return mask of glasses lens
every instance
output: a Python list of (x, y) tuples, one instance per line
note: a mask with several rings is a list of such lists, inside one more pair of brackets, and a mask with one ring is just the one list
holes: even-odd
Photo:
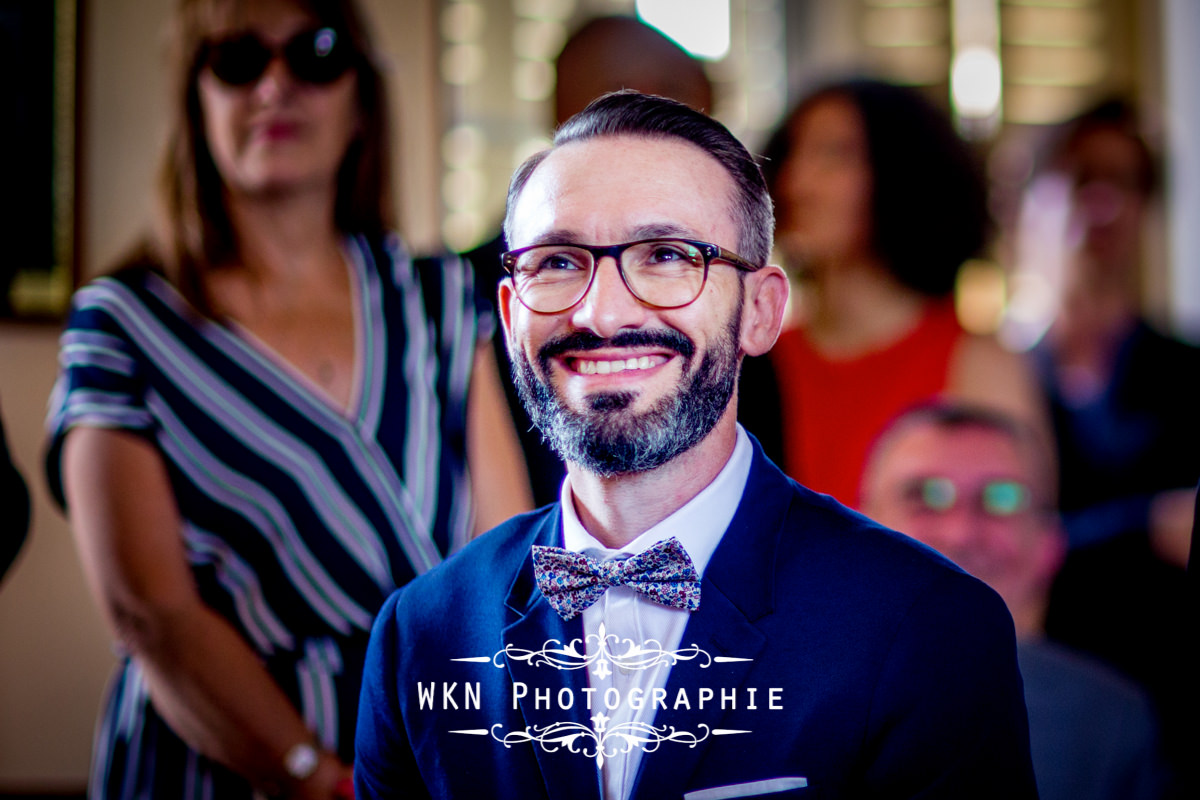
[(532, 310), (543, 313), (553, 313), (567, 309), (578, 301), (587, 287), (591, 273), (592, 257), (588, 251), (566, 245), (547, 245), (530, 248), (519, 254), (511, 266), (515, 290), (521, 301)]
[(947, 511), (953, 507), (956, 501), (956, 488), (951, 480), (944, 478), (928, 478), (921, 482), (921, 499), (924, 506), (929, 509), (941, 512)]
[(1029, 504), (1029, 490), (1023, 485), (1015, 481), (994, 481), (984, 486), (981, 495), (983, 509), (990, 514), (998, 516), (1010, 516), (1025, 510)]
[(703, 253), (692, 244), (679, 240), (660, 239), (635, 244), (626, 249), (622, 257), (622, 265), (627, 282), (635, 295), (646, 303), (667, 308), (687, 305), (697, 298), (703, 286), (705, 275), (705, 261)]
[(351, 66), (352, 51), (345, 39), (333, 29), (326, 27), (318, 30), (302, 33), (292, 38), (283, 48), (283, 55), (290, 70), (297, 79), (311, 84), (323, 84), (333, 82), (342, 76)]
[(272, 56), (271, 51), (255, 37), (248, 35), (211, 44), (208, 49), (207, 63), (213, 74), (221, 81), (232, 86), (243, 86), (256, 81), (264, 72)]

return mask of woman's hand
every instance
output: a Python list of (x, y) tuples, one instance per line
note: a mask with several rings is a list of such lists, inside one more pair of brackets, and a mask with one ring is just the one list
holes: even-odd
[(1152, 550), (1162, 561), (1185, 570), (1188, 564), (1196, 499), (1196, 490), (1191, 488), (1164, 491), (1156, 495), (1151, 502), (1150, 513), (1149, 539)]
[[(71, 523), (87, 580), (115, 637), (141, 668), (155, 710), (191, 748), (233, 769), (257, 787), (279, 791), (289, 781), (283, 760), (290, 747), (313, 738), (304, 721), (265, 668), (259, 655), (229, 622), (201, 600), (188, 563), (181, 521), (163, 461), (154, 445), (133, 433), (79, 426), (67, 434), (63, 455), (64, 481)], [(335, 786), (350, 774), (350, 767), (321, 762), (323, 783), (312, 782), (312, 790), (324, 793), (298, 796), (333, 800)]]
[(353, 800), (354, 796), (352, 767), (341, 762), (335, 754), (322, 750), (317, 767), (311, 776), (290, 786), (285, 795), (289, 800)]

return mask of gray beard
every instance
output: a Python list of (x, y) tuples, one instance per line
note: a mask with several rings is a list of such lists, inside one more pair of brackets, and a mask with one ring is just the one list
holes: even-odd
[(707, 350), (695, 372), (682, 385), (640, 414), (629, 410), (637, 395), (633, 392), (608, 392), (589, 396), (589, 409), (581, 413), (568, 408), (549, 382), (550, 359), (559, 353), (613, 347), (664, 346), (683, 355), (685, 376), (695, 354), (695, 343), (672, 329), (621, 332), (607, 341), (584, 331), (549, 341), (538, 351), (539, 376), (522, 350), (514, 354), (512, 372), (517, 390), (534, 424), (541, 430), (544, 439), (560, 457), (602, 477), (654, 470), (695, 446), (711, 432), (727, 408), (737, 386), (740, 326), (740, 308), (726, 327), (726, 334)]

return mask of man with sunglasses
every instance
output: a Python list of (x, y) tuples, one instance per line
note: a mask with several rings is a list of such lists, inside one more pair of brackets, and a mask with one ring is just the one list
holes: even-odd
[(1012, 613), (1018, 637), (1018, 652), (1030, 722), (1031, 749), (1041, 800), (1134, 800), (1164, 797), (1164, 773), (1157, 747), (1157, 734), (1148, 699), (1139, 687), (1094, 661), (1045, 640), (1044, 621), (1050, 586), (1065, 554), (1065, 537), (1054, 509), (1056, 475), (1048, 445), (1016, 421), (994, 412), (961, 405), (931, 404), (912, 409), (895, 420), (874, 446), (867, 462), (861, 495), (864, 513), (931, 546), (998, 591)]
[(355, 789), (359, 798), (402, 796), (577, 799), (775, 797), (1018, 798), (1035, 797), (1011, 622), (997, 595), (938, 556), (784, 477), (736, 422), (736, 384), (741, 358), (769, 350), (781, 326), (788, 285), (782, 270), (768, 264), (773, 224), (762, 172), (744, 147), (719, 123), (674, 101), (625, 91), (600, 98), (559, 128), (552, 147), (519, 168), (509, 190), (501, 313), (517, 383), (534, 422), (569, 465), (559, 502), (509, 521), (391, 597), (378, 616), (367, 661), (356, 743)]

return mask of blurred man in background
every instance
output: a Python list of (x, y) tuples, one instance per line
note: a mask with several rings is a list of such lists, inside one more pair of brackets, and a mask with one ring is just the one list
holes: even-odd
[[(554, 127), (559, 126), (598, 96), (625, 88), (674, 99), (700, 111), (713, 111), (713, 88), (701, 63), (657, 29), (628, 16), (606, 16), (589, 19), (568, 38), (555, 62)], [(501, 336), (495, 339), (495, 352), (530, 476), (536, 506), (556, 501), (566, 471), (562, 462), (544, 442), (520, 402), (510, 376), (508, 355)], [(495, 301), (495, 288), (504, 275), (499, 257), (507, 248), (499, 231), (492, 239), (465, 254), (476, 270), (476, 284)]]
[(877, 441), (867, 462), (862, 490), (865, 514), (934, 548), (995, 589), (1010, 608), (1018, 638), (1018, 657), (1025, 684), (1035, 775), (1042, 800), (1083, 800), (1168, 797), (1153, 715), (1143, 690), (1107, 668), (1045, 639), (1044, 622), (1050, 585), (1063, 560), (1067, 544), (1055, 510), (1055, 463), (1044, 441), (1014, 421), (996, 413), (960, 405), (923, 405), (900, 416)]

